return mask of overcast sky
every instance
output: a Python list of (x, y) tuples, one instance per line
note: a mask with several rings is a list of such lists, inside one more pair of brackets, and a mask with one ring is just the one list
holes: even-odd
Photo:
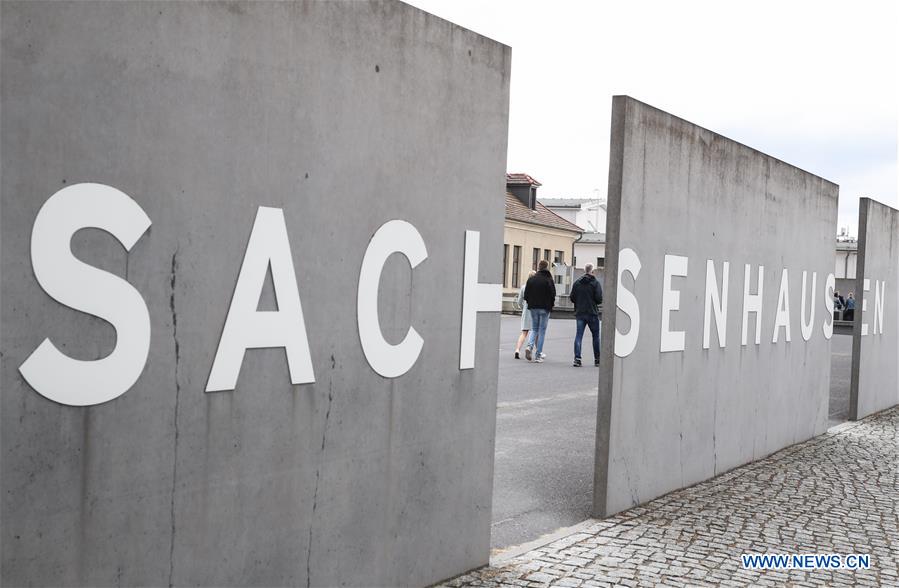
[(624, 93), (840, 184), (840, 224), (856, 235), (858, 196), (869, 196), (899, 209), (897, 142), (899, 125), (899, 2), (773, 1), (668, 1), (406, 0), (413, 5), (513, 47), (507, 171), (528, 173), (543, 183), (540, 197), (587, 197), (596, 190), (606, 195), (611, 96)]

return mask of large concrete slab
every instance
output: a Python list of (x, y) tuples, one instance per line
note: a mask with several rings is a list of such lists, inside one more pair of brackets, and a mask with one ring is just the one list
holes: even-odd
[(851, 420), (856, 420), (890, 407), (899, 404), (899, 211), (869, 198), (861, 198), (859, 206), (859, 236), (857, 273), (855, 286), (857, 305), (853, 327), (853, 349), (849, 415)]
[[(831, 348), (827, 331), (833, 320), (825, 305), (833, 288), (826, 285), (833, 272), (833, 236), (837, 218), (837, 185), (624, 95), (613, 99), (605, 307), (619, 311), (607, 313), (603, 325), (603, 368), (600, 375), (594, 513), (604, 517), (708, 478), (823, 432), (827, 425)], [(747, 314), (743, 344), (744, 286), (748, 287), (747, 311), (758, 302), (762, 311)], [(788, 304), (790, 313), (784, 320), (788, 327), (775, 328), (777, 309)], [(727, 309), (717, 321), (718, 302), (705, 300), (714, 291)], [(723, 293), (724, 261), (729, 263), (728, 291)], [(706, 281), (709, 259), (715, 270), (714, 280)], [(802, 306), (811, 330), (803, 334)], [(709, 331), (708, 346), (704, 342), (707, 306)], [(787, 269), (787, 288), (781, 296), (782, 277)], [(764, 284), (758, 300), (760, 266)], [(803, 271), (808, 285), (803, 296)]]
[[(509, 48), (398, 2), (182, 3), (2, 2), (2, 584), (11, 585), (426, 585), (488, 562), (500, 315), (479, 314), (475, 369), (459, 370), (464, 230), (480, 231), (480, 282), (495, 282), (500, 271), (510, 58)], [(94, 229), (80, 230), (71, 243), (78, 258), (129, 281), (146, 302), (152, 326), (149, 359), (135, 386), (114, 400), (90, 407), (57, 405), (28, 386), (18, 369), (46, 336), (69, 356), (87, 360), (105, 357), (117, 344), (111, 324), (57, 303), (42, 290), (32, 272), (29, 243), (37, 211), (58, 189), (84, 182), (108, 184), (132, 197), (153, 223), (128, 254), (112, 236)], [(235, 391), (204, 393), (255, 216), (260, 205), (284, 210), (316, 382), (291, 386), (284, 349), (247, 350)], [(388, 259), (378, 294), (382, 330), (396, 344), (412, 325), (425, 341), (418, 361), (401, 378), (381, 378), (366, 362), (357, 328), (356, 305), (361, 262), (374, 231), (391, 219), (404, 219), (419, 229), (429, 256), (413, 271), (400, 254)], [(276, 308), (269, 284), (259, 308)]]

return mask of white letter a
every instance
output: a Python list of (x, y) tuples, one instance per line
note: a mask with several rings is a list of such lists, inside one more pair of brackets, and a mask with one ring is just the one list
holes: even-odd
[[(205, 392), (227, 391), (235, 389), (240, 369), (246, 349), (285, 347), (291, 384), (311, 383), (315, 381), (303, 315), (283, 212), (281, 208), (259, 207), (222, 334)], [(256, 311), (269, 264), (278, 307), (278, 311)]]

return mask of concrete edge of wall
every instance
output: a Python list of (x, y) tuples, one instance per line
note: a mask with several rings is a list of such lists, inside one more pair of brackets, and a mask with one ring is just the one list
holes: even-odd
[[(604, 291), (604, 306), (613, 310), (617, 308), (618, 272), (618, 255), (620, 240), (620, 206), (624, 157), (625, 122), (628, 99), (624, 96), (614, 96), (612, 103), (607, 201), (605, 286)], [(611, 425), (615, 333), (617, 312), (609, 311), (601, 323), (601, 340), (607, 343), (601, 346), (600, 356), (602, 368), (598, 376), (598, 393), (594, 473), (593, 516), (601, 519), (607, 517), (607, 488)]]
[(863, 314), (861, 306), (864, 294), (863, 289), (865, 270), (865, 264), (866, 240), (863, 236), (866, 234), (870, 199), (862, 197), (859, 201), (858, 242), (856, 265), (855, 292), (859, 293), (858, 311), (854, 313), (852, 331), (853, 338), (851, 356), (849, 403), (848, 420), (853, 421), (858, 421), (858, 394), (859, 360), (861, 349), (861, 329)]

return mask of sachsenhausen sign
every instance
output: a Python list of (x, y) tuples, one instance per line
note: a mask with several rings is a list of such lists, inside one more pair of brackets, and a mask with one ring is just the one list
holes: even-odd
[[(34, 221), (31, 239), (31, 259), (35, 278), (46, 293), (60, 303), (108, 321), (116, 329), (116, 346), (108, 356), (97, 360), (77, 360), (63, 353), (46, 338), (19, 368), (23, 376), (36, 391), (47, 398), (65, 405), (88, 406), (110, 401), (125, 393), (139, 379), (148, 357), (152, 325), (146, 303), (140, 293), (128, 281), (80, 261), (71, 252), (72, 235), (85, 227), (106, 230), (130, 251), (151, 225), (151, 219), (129, 195), (104, 184), (83, 183), (61, 189), (45, 202)], [(291, 384), (314, 384), (315, 376), (283, 209), (259, 206), (205, 389), (208, 393), (235, 389), (246, 349), (259, 348), (285, 348)], [(357, 315), (359, 342), (372, 371), (387, 379), (403, 376), (417, 361), (425, 342), (412, 324), (401, 342), (392, 345), (383, 337), (378, 314), (378, 292), (382, 270), (389, 256), (402, 254), (413, 269), (428, 258), (427, 244), (413, 224), (395, 218), (382, 224), (373, 235), (362, 259), (358, 282)], [(501, 285), (477, 283), (480, 232), (467, 230), (464, 234), (464, 269), (458, 366), (461, 371), (475, 367), (476, 313), (501, 311)], [(279, 308), (273, 312), (256, 310), (269, 267)]]
[[(745, 262), (743, 266), (741, 318), (740, 345), (744, 347), (753, 343), (749, 339), (751, 320), (754, 325), (754, 345), (761, 345), (764, 334), (770, 334), (770, 344), (787, 343), (795, 340), (792, 326), (798, 322), (801, 339), (807, 342), (814, 336), (818, 300), (822, 297), (823, 317), (821, 332), (827, 340), (833, 336), (833, 320), (835, 277), (832, 273), (823, 278), (823, 289), (819, 289), (819, 273), (802, 269), (779, 268), (779, 283), (775, 286), (778, 292), (776, 307), (767, 309), (763, 308), (766, 267)], [(704, 285), (701, 349), (713, 348), (713, 332), (717, 347), (724, 349), (728, 344), (727, 314), (734, 311), (728, 305), (731, 282), (731, 263), (727, 260), (704, 259), (704, 277), (698, 277)], [(688, 332), (671, 328), (672, 314), (681, 310), (681, 291), (674, 282), (674, 278), (697, 279), (690, 272), (690, 257), (666, 254), (663, 263), (659, 341), (660, 352), (686, 351)], [(639, 255), (633, 248), (625, 248), (619, 254), (617, 308), (628, 315), (631, 327), (623, 332), (616, 328), (615, 355), (622, 358), (629, 356), (635, 349), (640, 335), (640, 308), (637, 297), (624, 285), (623, 274), (629, 274), (635, 284), (642, 268)], [(876, 335), (884, 333), (884, 303), (887, 297), (885, 281), (865, 279), (862, 311), (867, 311), (869, 298), (873, 298), (873, 324), (870, 334)], [(791, 287), (800, 289), (800, 309), (790, 308)], [(865, 323), (861, 326), (863, 336), (869, 335), (869, 324)], [(873, 288), (873, 296), (867, 293)]]

